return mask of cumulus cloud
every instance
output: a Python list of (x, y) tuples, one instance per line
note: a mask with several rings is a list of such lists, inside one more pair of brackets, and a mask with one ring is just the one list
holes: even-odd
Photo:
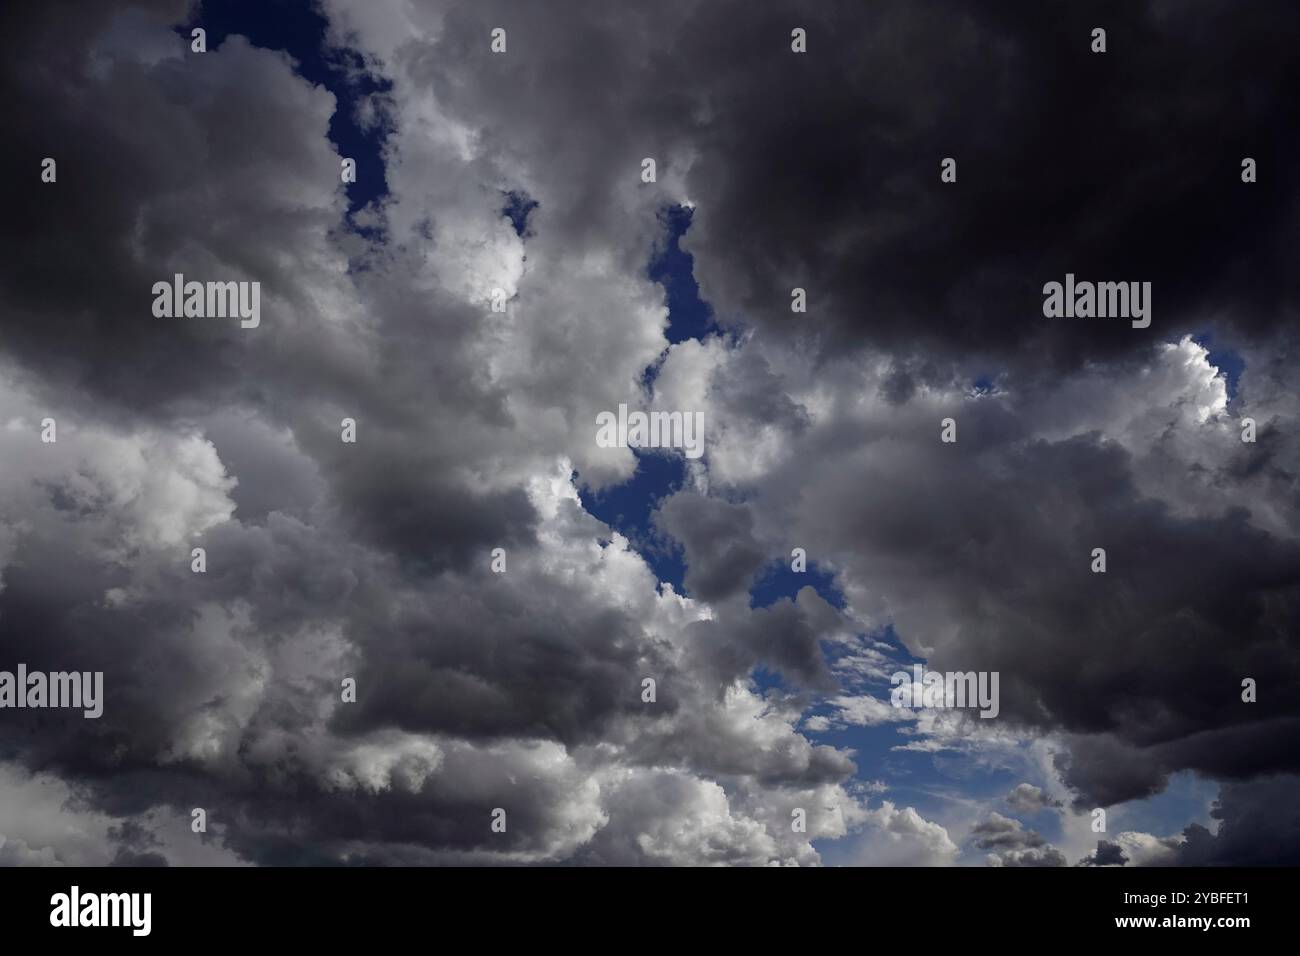
[[(1089, 856), (1093, 863), (1278, 862), (1277, 808), (1294, 787), (1300, 678), (1293, 632), (1300, 596), (1293, 184), (1276, 174), (1243, 191), (1226, 143), (1286, 156), (1294, 132), (1262, 121), (1294, 100), (1285, 42), (1295, 9), (1242, 19), (1227, 2), (1204, 5), (1202, 35), (1144, 2), (1113, 17), (1111, 36), (1143, 36), (1150, 58), (1082, 82), (1083, 7), (1024, 15), (898, 3), (799, 10), (816, 54), (796, 62), (783, 49), (794, 5), (674, 2), (640, 10), (577, 4), (320, 4), (321, 38), (353, 92), (308, 80), (294, 57), (232, 32), (195, 56), (174, 28), (205, 13), (179, 0), (76, 5), (58, 0), (8, 14), (0, 42), (8, 110), (0, 175), (19, 184), (0, 233), (0, 663), (105, 672), (102, 719), (6, 713), (0, 724), (0, 861), (13, 863), (952, 864), (962, 854), (947, 822), (855, 783), (862, 759), (834, 734), (889, 733), (908, 756), (954, 752), (983, 767), (1034, 741), (1053, 741), (1052, 772), (1077, 809), (1149, 797), (1185, 769), (1222, 781), (1215, 832), (1194, 825), (1175, 838), (1124, 832)], [(646, 532), (683, 559), (682, 588), (659, 581), (643, 545), (583, 508), (584, 495), (617, 488), (637, 472), (636, 454), (595, 444), (595, 415), (620, 405), (703, 410), (707, 452), (650, 508)], [(891, 708), (887, 676), (912, 656), (944, 669), (1000, 672), (998, 720)], [(1042, 320), (1039, 288), (1065, 274), (1155, 282), (1153, 327)], [(665, 207), (691, 204), (687, 248), (717, 332), (670, 342), (668, 301), (646, 264), (663, 246)], [(262, 283), (262, 325), (154, 318), (149, 289), (171, 275)], [(1064, 865), (1061, 850), (994, 810), (951, 829), (996, 865)], [(357, 209), (340, 181), (336, 118), (385, 134), (374, 152), (384, 186)], [(750, 606), (755, 582), (798, 545), (844, 599), (801, 583), (764, 606)], [(1062, 808), (1063, 800), (1026, 781), (1004, 797), (1013, 813)], [(1246, 364), (1233, 390), (1204, 343), (1207, 330), (1229, 342)], [(1252, 96), (1224, 95), (1213, 78), (1253, 66)], [(503, 212), (507, 194), (536, 202), (522, 236)], [(937, 161), (958, 154), (958, 188), (940, 188)], [(493, 58), (484, 38), (506, 22), (511, 54)], [(212, 831), (192, 839), (188, 812), (207, 807)], [(55, 155), (59, 181), (38, 187), (32, 171)], [(1260, 680), (1258, 703), (1242, 703), (1241, 678)], [(807, 289), (809, 313), (790, 312), (792, 287)], [(1258, 421), (1258, 442), (1240, 441), (1242, 416)], [(657, 158), (657, 182), (639, 181), (643, 157)], [(943, 418), (957, 420), (958, 442), (938, 441)]]
[(1022, 813), (1035, 813), (1049, 807), (1059, 807), (1061, 803), (1052, 798), (1040, 788), (1028, 783), (1021, 783), (1011, 790), (1005, 798), (1007, 805), (1014, 811)]
[(976, 825), (971, 832), (972, 841), (977, 848), (989, 851), (986, 860), (989, 866), (1012, 867), (1063, 866), (1067, 864), (1062, 853), (1049, 843), (1036, 831), (1028, 830), (1017, 820), (992, 812), (987, 818)]
[(1300, 817), (1294, 797), (1300, 782), (1295, 775), (1280, 775), (1223, 785), (1210, 814), (1217, 823), (1216, 833), (1199, 824), (1193, 824), (1184, 830), (1176, 855), (1177, 862), (1192, 865), (1294, 865), (1300, 857), (1296, 848), (1300, 845)]

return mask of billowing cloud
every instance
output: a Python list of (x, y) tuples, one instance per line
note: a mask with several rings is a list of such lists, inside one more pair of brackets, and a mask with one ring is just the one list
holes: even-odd
[[(997, 865), (1064, 865), (1062, 850), (996, 809), (1068, 812), (1151, 797), (1183, 770), (1222, 782), (1214, 831), (1182, 820), (1159, 836), (1128, 830), (1090, 850), (1094, 864), (1280, 862), (1277, 814), (1295, 780), (1300, 681), (1292, 622), (1300, 618), (1294, 183), (1278, 169), (1296, 134), (1269, 119), (1294, 101), (1285, 4), (1245, 19), (1228, 3), (1205, 3), (1195, 32), (1158, 3), (1130, 3), (1108, 21), (1112, 45), (1142, 44), (1144, 58), (1088, 59), (1083, 6), (1017, 16), (955, 4), (657, 4), (653, 11), (575, 4), (320, 4), (320, 24), (337, 82), (313, 83), (300, 59), (235, 32), (192, 54), (178, 24), (205, 22), (202, 5), (144, 0), (92, 7), (54, 1), (7, 15), (0, 42), (7, 138), (0, 174), (18, 184), (0, 235), (0, 664), (104, 672), (104, 717), (0, 711), (0, 862), (28, 865), (206, 863), (952, 864), (973, 846)], [(639, 457), (595, 442), (596, 415), (624, 404), (704, 413), (705, 457), (662, 449), (682, 476), (645, 503), (643, 541), (583, 508), (588, 495), (628, 488)], [(1053, 755), (1009, 794), (969, 800), (960, 821), (860, 783), (892, 771), (864, 764), (853, 735), (888, 734), (890, 755), (1004, 766), (1031, 744)], [(911, 657), (937, 668), (1000, 674), (998, 718), (893, 708), (887, 678)], [(1043, 318), (1041, 286), (1063, 276), (1153, 282), (1153, 325)], [(692, 208), (686, 248), (718, 332), (682, 340), (647, 261), (663, 249), (666, 206)], [(176, 274), (203, 281), (260, 282), (261, 323), (153, 316), (151, 286)], [(340, 180), (340, 122), (371, 137), (360, 208)], [(798, 546), (816, 570), (768, 602), (750, 592)], [(680, 587), (658, 578), (646, 541), (682, 558)], [(536, 202), (522, 236), (502, 210), (510, 194)], [(789, 52), (791, 23), (807, 27), (809, 54)], [(1250, 82), (1225, 93), (1218, 78), (1248, 66)], [(1259, 183), (1240, 181), (1241, 155), (1260, 159)], [(939, 182), (942, 157), (958, 158), (957, 183)], [(508, 54), (487, 48), (495, 26), (508, 29)], [(45, 156), (58, 159), (57, 182), (38, 181)], [(808, 312), (790, 312), (792, 287), (806, 289)], [(188, 827), (195, 807), (212, 821), (205, 835)]]

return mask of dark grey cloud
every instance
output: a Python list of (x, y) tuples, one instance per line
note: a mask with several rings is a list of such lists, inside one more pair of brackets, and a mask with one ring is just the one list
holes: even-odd
[(1179, 850), (1178, 861), (1183, 864), (1200, 866), (1213, 865), (1245, 866), (1274, 865), (1295, 866), (1300, 860), (1300, 813), (1296, 799), (1300, 780), (1294, 775), (1280, 775), (1243, 782), (1232, 782), (1223, 786), (1210, 814), (1217, 823), (1217, 833), (1196, 823), (1184, 830), (1184, 841)]
[(1109, 842), (1105, 840), (1099, 840), (1095, 852), (1081, 860), (1079, 866), (1123, 866), (1129, 861), (1119, 844)]
[[(962, 430), (954, 447), (938, 443), (938, 418), (901, 425), (906, 451), (899, 455), (899, 439), (847, 433), (834, 453), (842, 464), (810, 474), (803, 466), (813, 451), (793, 454), (784, 473), (767, 484), (757, 508), (780, 516), (772, 522), (818, 555), (833, 555), (868, 598), (882, 601), (903, 636), (947, 669), (999, 671), (1002, 721), (1072, 734), (1074, 743), (1059, 759), (1082, 808), (1156, 793), (1173, 770), (1193, 769), (1225, 778), (1292, 770), (1297, 682), (1289, 625), (1300, 609), (1300, 551), (1294, 538), (1264, 531), (1235, 497), (1218, 513), (1190, 515), (1145, 495), (1136, 482), (1140, 464), (1122, 445), (1094, 433), (1049, 442), (1023, 433), (1042, 424), (992, 404), (954, 407)], [(1242, 679), (1259, 675), (1277, 695), (1242, 703)], [(1089, 570), (1093, 547), (1105, 547), (1109, 563), (1105, 575)]]
[(988, 818), (975, 826), (971, 833), (972, 842), (975, 847), (989, 852), (988, 861), (990, 865), (1017, 867), (1063, 866), (1067, 864), (1061, 852), (1049, 843), (1037, 831), (1024, 829), (1020, 822), (993, 812)]
[[(394, 124), (384, 157), (389, 197), (361, 215), (386, 227), (376, 238), (350, 233), (329, 124), (335, 96), (237, 35), (200, 57), (169, 29), (189, 14), (182, 2), (7, 7), (0, 28), (7, 139), (0, 174), (13, 188), (0, 238), (0, 582), (3, 661), (104, 672), (108, 699), (100, 722), (31, 711), (0, 723), (6, 774), (42, 769), (76, 793), (68, 808), (103, 832), (97, 856), (37, 828), (0, 837), (3, 862), (182, 863), (201, 851), (263, 863), (817, 863), (818, 850), (788, 832), (791, 800), (818, 806), (828, 842), (847, 835), (875, 860), (949, 862), (958, 852), (944, 828), (892, 802), (871, 811), (847, 789), (855, 755), (797, 731), (806, 708), (839, 688), (826, 649), (891, 624), (910, 650), (945, 668), (1001, 672), (1000, 732), (1058, 742), (1055, 769), (1078, 811), (1150, 796), (1185, 769), (1222, 781), (1217, 832), (1188, 827), (1180, 862), (1279, 862), (1276, 808), (1294, 782), (1300, 573), (1296, 428), (1293, 128), (1278, 122), (1298, 91), (1291, 6), (1125, 4), (1034, 10), (1020, 4), (661, 4), (652, 9), (489, 3), (411, 9), (324, 2), (332, 37), (394, 83), (380, 107)], [(580, 507), (572, 475), (593, 489), (629, 477), (634, 459), (593, 445), (595, 413), (643, 398), (706, 410), (708, 455), (656, 512), (656, 530), (683, 551), (688, 599), (659, 588), (643, 560)], [(685, 249), (726, 336), (667, 349), (663, 290), (645, 277), (666, 203), (695, 203)], [(153, 319), (150, 286), (171, 273), (262, 282), (261, 328)], [(1154, 323), (1044, 321), (1039, 289), (1065, 274), (1154, 282)], [(754, 575), (797, 544), (846, 592), (842, 611), (808, 588), (762, 609), (747, 606)], [(1064, 865), (1063, 854), (1036, 832), (996, 813), (972, 825), (972, 843), (1002, 865)], [(1238, 397), (1228, 404), (1201, 353), (1179, 335), (1214, 327), (1247, 358)], [(525, 238), (500, 213), (503, 189), (537, 199)], [(1025, 782), (1006, 797), (1017, 813), (1060, 806)], [(762, 696), (747, 679), (759, 665), (780, 675), (787, 690)], [(1236, 418), (1257, 415), (1260, 441), (1242, 446)], [(509, 56), (485, 51), (493, 26), (509, 28)], [(59, 159), (58, 185), (37, 188), (43, 156)], [(36, 422), (57, 416), (59, 444), (39, 445)], [(211, 833), (188, 834), (190, 808), (209, 809)], [(936, 441), (942, 416), (959, 419), (958, 445)], [(1108, 28), (1110, 53), (1086, 51), (1092, 26)], [(642, 156), (659, 159), (659, 183), (636, 181)], [(1240, 183), (1240, 156), (1260, 160), (1260, 182)], [(939, 158), (958, 158), (958, 184), (939, 183)], [(809, 54), (788, 52), (793, 25), (809, 30)], [(809, 290), (808, 315), (788, 311), (794, 285)], [(342, 677), (357, 679), (358, 703), (340, 703)], [(509, 290), (507, 313), (486, 306), (493, 287)], [(1091, 861), (1113, 863), (1121, 845), (1101, 842)], [(1096, 546), (1108, 549), (1107, 574), (1087, 570)], [(207, 574), (189, 572), (194, 546), (207, 548)], [(357, 420), (357, 444), (338, 440), (343, 417)], [(1240, 701), (1242, 678), (1258, 680), (1258, 702)], [(508, 812), (507, 832), (489, 830), (494, 807)], [(971, 393), (974, 375), (996, 378), (997, 389)]]
[[(1165, 339), (1198, 330), (1221, 313), (1242, 335), (1289, 324), (1298, 291), (1287, 259), (1296, 239), (1294, 182), (1283, 171), (1297, 144), (1291, 127), (1275, 122), (1300, 81), (1284, 37), (1295, 28), (1295, 8), (1271, 3), (1244, 16), (1230, 3), (1202, 3), (1181, 11), (1158, 3), (1076, 4), (1029, 10), (1021, 4), (873, 4), (869, 10), (848, 3), (827, 5), (700, 6), (684, 32), (680, 61), (710, 66), (688, 76), (716, 108), (695, 132), (700, 155), (688, 174), (691, 193), (706, 197), (687, 245), (698, 258), (703, 290), (726, 319), (760, 325), (769, 333), (818, 339), (829, 353), (867, 343), (905, 352), (923, 350), (1032, 370), (1075, 366), (1082, 358), (1145, 350), (1154, 338), (1114, 321), (1047, 322), (1041, 312), (1043, 283), (1065, 276), (1142, 279), (1154, 283), (1155, 331)], [(1240, 182), (1241, 157), (1251, 156), (1278, 174), (1248, 187)], [(786, 56), (790, 25), (807, 26), (809, 54)], [(809, 290), (810, 316), (789, 313), (792, 286)], [(1108, 53), (1090, 53), (1090, 33), (1098, 25), (1108, 29)], [(939, 182), (941, 158), (958, 159), (958, 183)]]
[(685, 583), (688, 592), (710, 601), (728, 597), (748, 588), (766, 556), (753, 535), (753, 517), (745, 506), (689, 492), (681, 492), (670, 497), (660, 504), (655, 517), (657, 527), (683, 545), (688, 570)]

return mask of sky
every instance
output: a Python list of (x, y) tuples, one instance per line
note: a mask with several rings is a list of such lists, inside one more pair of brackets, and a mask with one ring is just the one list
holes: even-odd
[[(634, 6), (581, 0), (9, 3), (0, 15), (6, 213), (0, 232), (0, 670), (102, 672), (104, 713), (0, 707), (0, 865), (1157, 866), (1300, 863), (1300, 346), (1295, 106), (1300, 9), (1287, 2), (1022, 3), (675, 0)], [(913, 668), (999, 675), (998, 711), (893, 705), (891, 676)], [(601, 442), (597, 417), (620, 408), (703, 416), (703, 453)], [(1044, 314), (1045, 285), (1078, 281), (1150, 283), (1149, 320)], [(261, 320), (156, 313), (155, 282), (258, 282)]]

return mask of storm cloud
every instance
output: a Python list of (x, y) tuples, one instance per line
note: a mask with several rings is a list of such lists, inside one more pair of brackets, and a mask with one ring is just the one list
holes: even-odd
[[(1300, 462), (1295, 127), (1280, 122), (1300, 91), (1292, 4), (1027, 4), (665, 3), (642, 9), (578, 3), (321, 3), (303, 7), (313, 34), (296, 55), (261, 43), (248, 5), (131, 0), (90, 6), (53, 1), (0, 14), (7, 213), (0, 232), (0, 667), (105, 672), (104, 716), (0, 710), (0, 863), (581, 864), (591, 865), (1284, 863), (1273, 816), (1294, 788), (1300, 715)], [(617, 492), (650, 466), (630, 450), (596, 443), (596, 415), (620, 406), (703, 412), (704, 458), (659, 451), (677, 476), (648, 495), (636, 533), (593, 514), (592, 496)], [(888, 675), (916, 658), (940, 669), (1001, 674), (996, 721), (891, 708)], [(1188, 775), (1222, 788), (1209, 816), (1103, 842), (1070, 835), (1088, 810), (1156, 798)], [(954, 800), (964, 811), (930, 819), (893, 788), (899, 760), (922, 755), (1026, 774)], [(1065, 277), (1153, 283), (1153, 323), (1043, 317), (1042, 287)], [(151, 286), (174, 276), (260, 283), (262, 323), (153, 315)], [(648, 264), (665, 250), (666, 208), (691, 213), (681, 240), (711, 324), (684, 337)], [(351, 135), (365, 140), (357, 191), (339, 179)], [(523, 230), (505, 212), (512, 195), (533, 203)], [(851, 730), (891, 735), (870, 758)], [(681, 560), (679, 582), (658, 574), (662, 554)], [(208, 25), (208, 52), (192, 52), (189, 29)], [(1107, 27), (1107, 53), (1089, 51), (1096, 25)], [(807, 54), (791, 51), (791, 28), (807, 30)], [(1242, 182), (1242, 157), (1258, 160), (1258, 182)], [(189, 829), (193, 808), (207, 809), (208, 832)]]

